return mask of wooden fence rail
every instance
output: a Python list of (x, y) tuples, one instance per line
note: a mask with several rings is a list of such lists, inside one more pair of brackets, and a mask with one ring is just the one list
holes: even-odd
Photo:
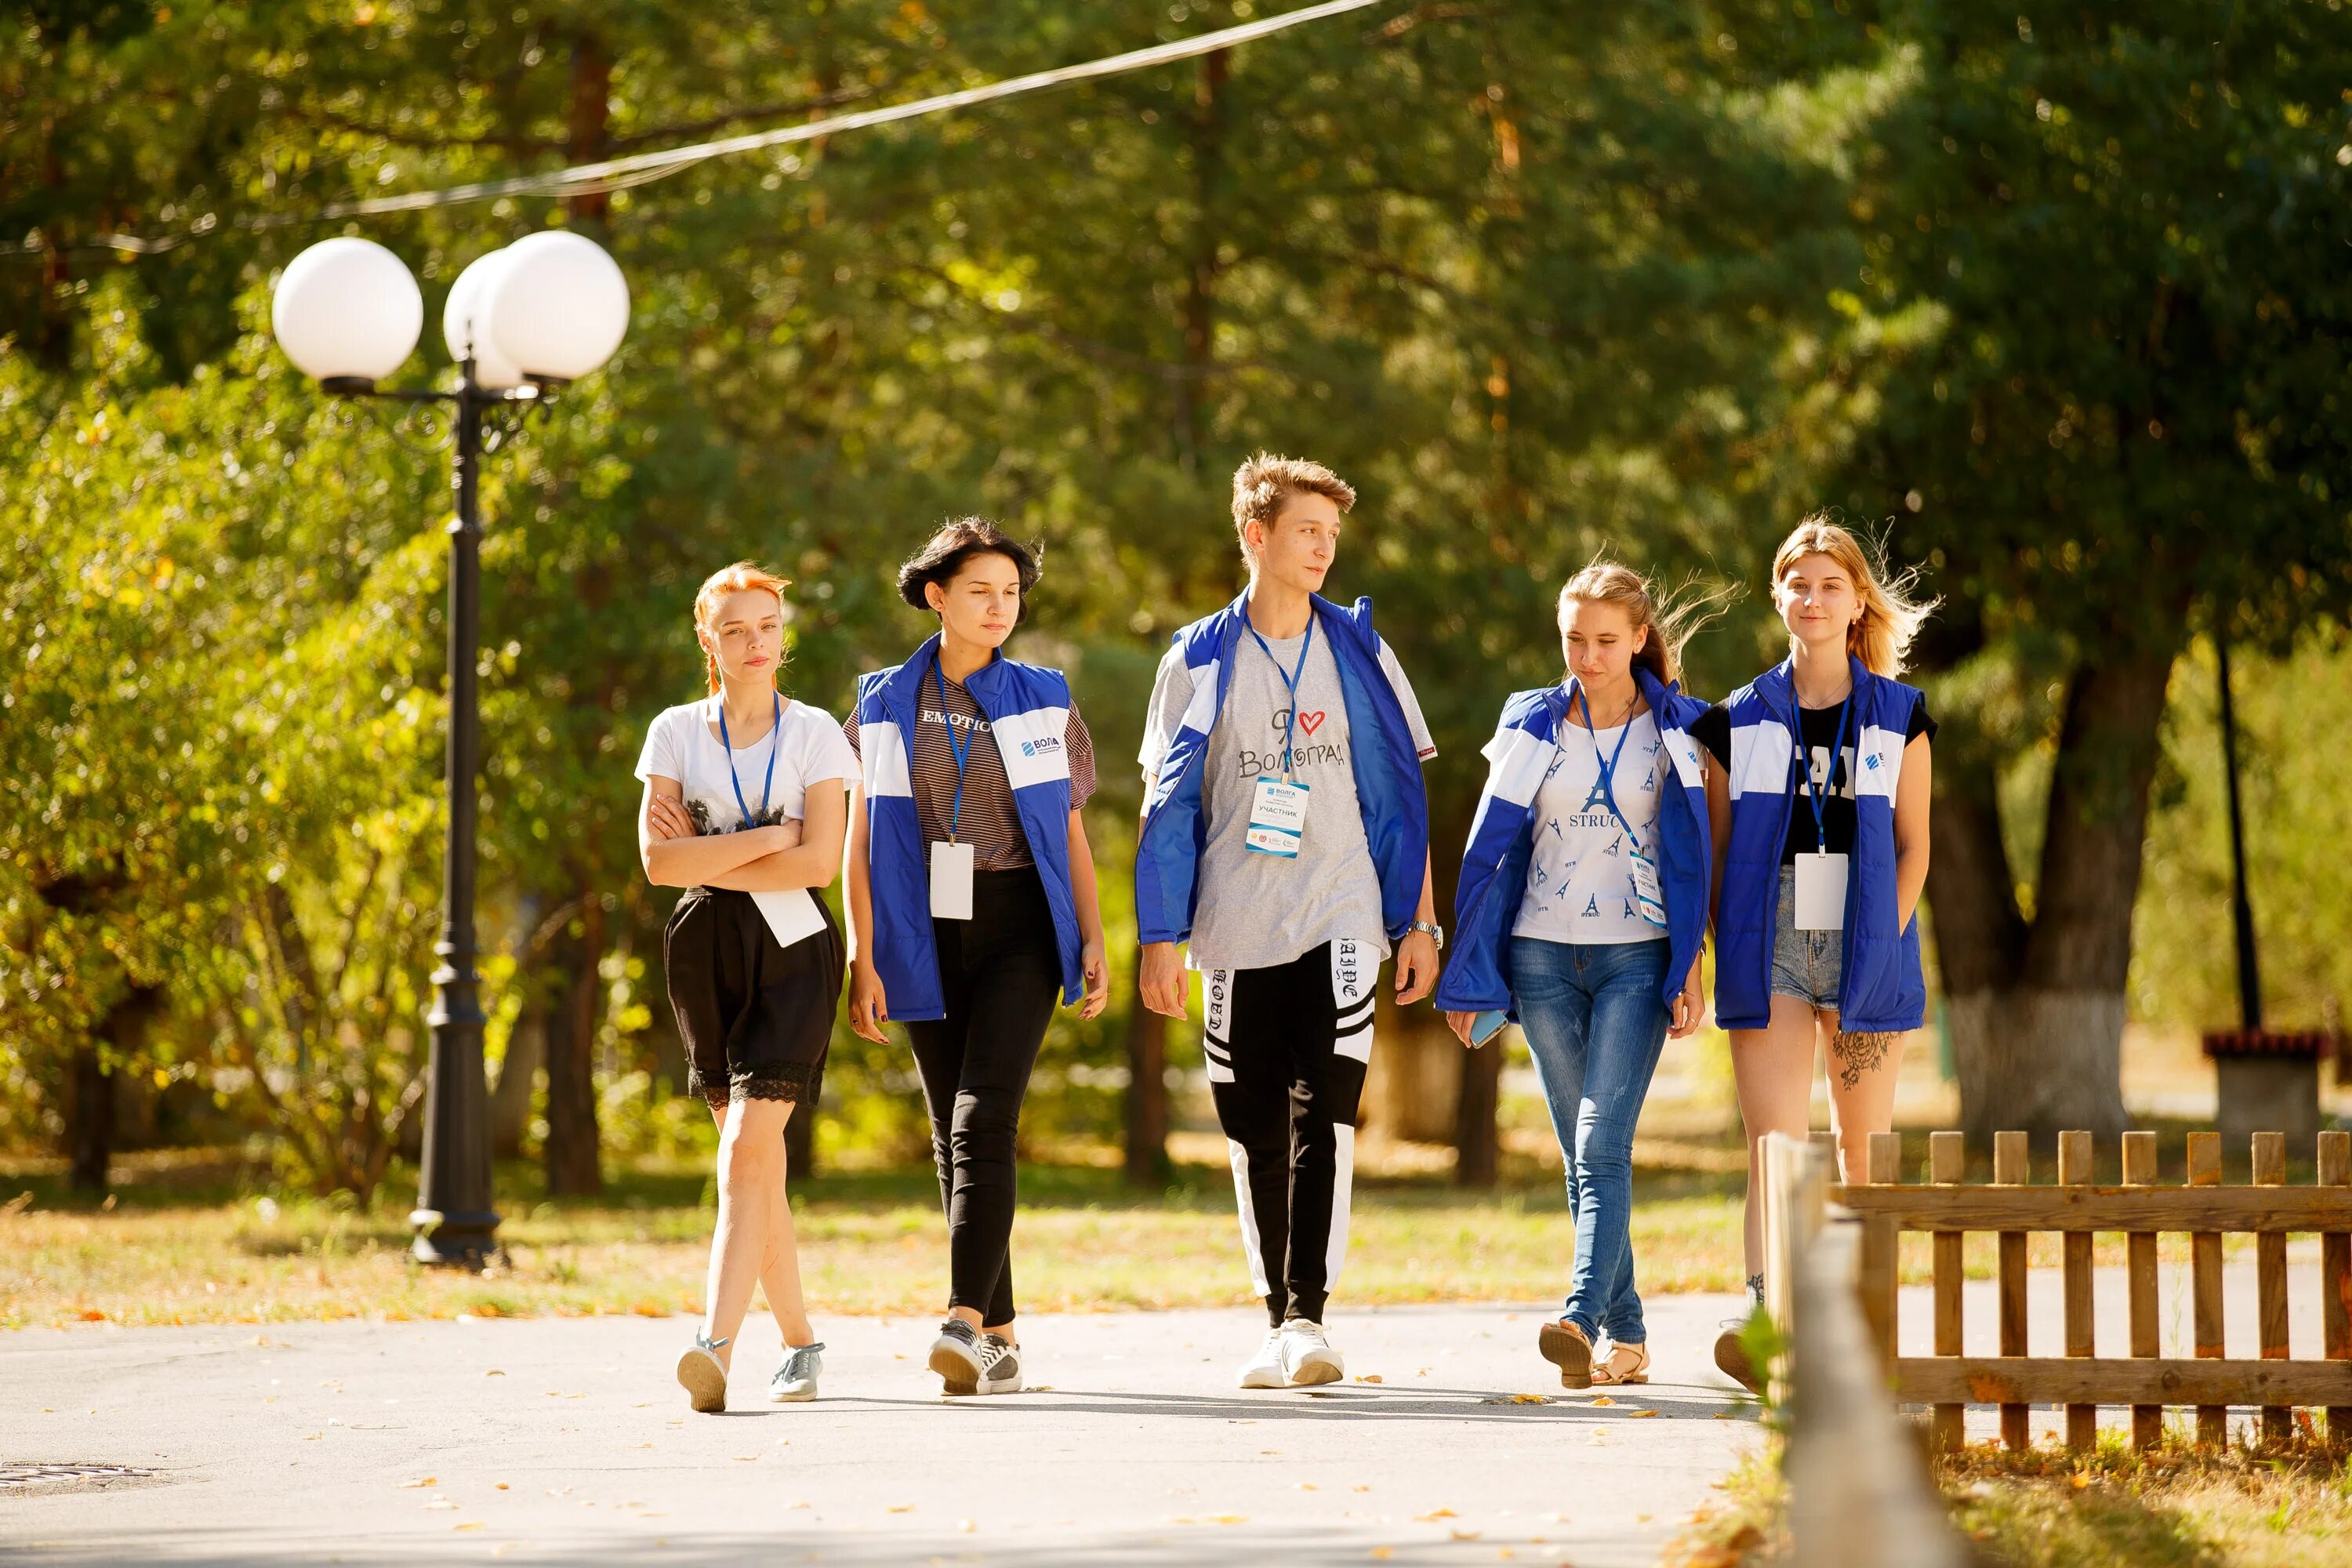
[[(2284, 1135), (2253, 1134), (2251, 1186), (2223, 1186), (2219, 1133), (2189, 1134), (2185, 1186), (2158, 1186), (2154, 1133), (2124, 1134), (2119, 1187), (2093, 1184), (2093, 1137), (2084, 1131), (2060, 1134), (2056, 1185), (2031, 1186), (2025, 1133), (1996, 1133), (1991, 1186), (1967, 1186), (1961, 1134), (1931, 1133), (1927, 1185), (1902, 1181), (1899, 1134), (1872, 1135), (1864, 1180), (1832, 1188), (1826, 1197), (1856, 1217), (1861, 1229), (1856, 1274), (1864, 1313), (1899, 1400), (1931, 1405), (1930, 1439), (1938, 1449), (1959, 1445), (1967, 1405), (1999, 1405), (2005, 1445), (2027, 1447), (2030, 1405), (2063, 1405), (2070, 1447), (2092, 1445), (2098, 1405), (2132, 1406), (2134, 1442), (2146, 1447), (2159, 1439), (2166, 1406), (2196, 1406), (2200, 1441), (2223, 1443), (2229, 1405), (2259, 1405), (2266, 1440), (2289, 1435), (2294, 1407), (2325, 1408), (2331, 1443), (2352, 1447), (2352, 1133), (2320, 1133), (2315, 1186), (2286, 1187)], [(2034, 1357), (2027, 1348), (2027, 1237), (2038, 1231), (2063, 1236), (2064, 1355)], [(1971, 1230), (1998, 1236), (1998, 1356), (1968, 1356), (1963, 1350), (1963, 1242)], [(2323, 1360), (2290, 1359), (2285, 1239), (2294, 1232), (2320, 1236)], [(1933, 1354), (1901, 1354), (1895, 1309), (1900, 1236), (1906, 1230), (1932, 1236)], [(2158, 1235), (2189, 1235), (2194, 1358), (2162, 1358), (2158, 1330)], [(2129, 1358), (2095, 1355), (2092, 1237), (2101, 1231), (2126, 1237)], [(2225, 1353), (2222, 1236), (2255, 1236), (2259, 1360), (2230, 1359)], [(1776, 1321), (1790, 1322), (1790, 1289), (1780, 1286), (1771, 1303)], [(1770, 1258), (1784, 1279), (1794, 1280), (1793, 1254)]]
[(1874, 1329), (1860, 1310), (1856, 1291), (1864, 1223), (1850, 1214), (1824, 1205), (1835, 1157), (1832, 1150), (1773, 1134), (1764, 1139), (1762, 1168), (1769, 1279), (1779, 1278), (1775, 1322), (1786, 1327), (1785, 1351), (1774, 1363), (1774, 1383), (1787, 1399), (1790, 1533), (1795, 1568), (1966, 1568), (1969, 1553), (1949, 1525), (1927, 1471), (1916, 1438), (1892, 1407), (1874, 1350)]

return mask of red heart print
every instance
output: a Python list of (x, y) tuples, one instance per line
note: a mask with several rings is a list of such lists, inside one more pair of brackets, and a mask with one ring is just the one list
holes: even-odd
[(1310, 712), (1303, 712), (1298, 715), (1298, 725), (1311, 737), (1327, 717), (1322, 710)]

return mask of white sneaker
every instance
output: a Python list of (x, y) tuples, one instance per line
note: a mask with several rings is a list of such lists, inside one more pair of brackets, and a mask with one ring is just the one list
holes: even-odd
[(1285, 1385), (1287, 1374), (1283, 1363), (1282, 1352), (1285, 1331), (1281, 1329), (1269, 1330), (1259, 1350), (1241, 1367), (1237, 1385), (1243, 1388), (1277, 1388)]
[(1328, 1343), (1323, 1325), (1315, 1321), (1297, 1318), (1286, 1323), (1280, 1337), (1279, 1357), (1285, 1383), (1289, 1386), (1307, 1386), (1337, 1382), (1344, 1376), (1344, 1360), (1340, 1352)]

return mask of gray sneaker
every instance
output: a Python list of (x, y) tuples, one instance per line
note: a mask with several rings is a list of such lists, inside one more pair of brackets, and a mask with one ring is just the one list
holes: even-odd
[(817, 1398), (819, 1378), (823, 1371), (823, 1343), (819, 1342), (803, 1346), (787, 1347), (782, 1363), (771, 1382), (769, 1398), (772, 1403), (805, 1402)]
[(689, 1393), (690, 1407), (698, 1413), (719, 1413), (726, 1409), (727, 1371), (714, 1352), (730, 1342), (730, 1338), (708, 1339), (698, 1331), (692, 1342), (680, 1355), (677, 1368), (677, 1382)]
[(951, 1317), (941, 1323), (940, 1334), (930, 1348), (927, 1365), (942, 1378), (945, 1394), (951, 1395), (971, 1395), (980, 1391), (979, 1385), (986, 1371), (980, 1331), (965, 1321)]
[(990, 1331), (982, 1336), (981, 1352), (984, 1369), (977, 1384), (977, 1393), (986, 1394), (1019, 1392), (1023, 1386), (1019, 1347), (1002, 1335)]

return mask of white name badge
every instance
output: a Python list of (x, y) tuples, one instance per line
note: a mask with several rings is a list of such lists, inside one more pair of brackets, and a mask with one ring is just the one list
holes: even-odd
[(1666, 912), (1663, 901), (1661, 882), (1656, 868), (1646, 853), (1637, 849), (1631, 852), (1631, 873), (1640, 913), (1648, 923), (1663, 928), (1667, 924)]
[(1795, 858), (1795, 904), (1793, 922), (1796, 929), (1810, 931), (1838, 931), (1843, 928), (1847, 887), (1849, 857), (1843, 854), (1800, 853)]
[(929, 882), (930, 913), (937, 919), (968, 921), (973, 918), (974, 848), (969, 842), (934, 842), (930, 845)]
[(788, 948), (825, 928), (825, 916), (815, 898), (805, 889), (759, 890), (750, 895), (766, 921), (780, 947)]
[(1255, 785), (1245, 838), (1248, 850), (1293, 859), (1298, 855), (1306, 824), (1309, 786), (1300, 784), (1289, 784), (1276, 779), (1260, 778)]

